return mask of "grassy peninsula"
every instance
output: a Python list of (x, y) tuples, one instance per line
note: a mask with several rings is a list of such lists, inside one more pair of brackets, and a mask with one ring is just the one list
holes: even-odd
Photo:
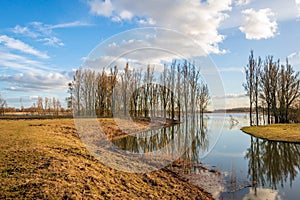
[(300, 142), (300, 124), (270, 124), (272, 125), (260, 126), (253, 126), (243, 127), (241, 130), (246, 133), (253, 136), (263, 139), (266, 139), (272, 141), (290, 142), (294, 142), (296, 143)]

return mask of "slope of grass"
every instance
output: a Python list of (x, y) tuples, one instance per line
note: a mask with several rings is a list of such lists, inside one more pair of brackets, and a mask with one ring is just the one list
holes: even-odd
[(12, 198), (19, 199), (29, 198), (30, 199), (141, 199), (211, 199), (211, 196), (199, 188), (181, 179), (175, 174), (166, 169), (159, 170), (151, 173), (137, 174), (128, 173), (117, 171), (108, 167), (92, 157), (86, 149), (78, 136), (72, 119), (58, 119), (54, 120), (0, 120), (0, 199)]
[(271, 124), (273, 125), (259, 126), (243, 127), (241, 130), (246, 133), (256, 137), (273, 141), (292, 142), (300, 142), (300, 124)]

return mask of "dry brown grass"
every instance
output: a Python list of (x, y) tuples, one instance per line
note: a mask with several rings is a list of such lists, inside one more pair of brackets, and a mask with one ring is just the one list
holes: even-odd
[(126, 136), (135, 134), (139, 132), (144, 131), (151, 129), (157, 129), (174, 124), (179, 123), (178, 121), (173, 121), (168, 119), (165, 121), (160, 118), (155, 119), (145, 118), (139, 118), (135, 120), (131, 120), (110, 118), (101, 118), (97, 119), (99, 120), (101, 127), (103, 131), (106, 135), (108, 140), (116, 140)]
[(300, 142), (300, 124), (273, 124), (271, 125), (263, 126), (259, 126), (243, 127), (241, 130), (244, 132), (256, 137), (273, 141), (294, 142)]
[[(0, 199), (12, 198), (19, 199), (29, 198), (30, 199), (152, 199), (210, 199), (211, 197), (196, 186), (191, 185), (185, 181), (178, 178), (176, 174), (164, 169), (155, 172), (140, 174), (127, 173), (114, 170), (101, 163), (89, 154), (78, 136), (72, 119), (61, 119), (57, 120), (0, 120)], [(103, 119), (103, 123), (110, 124), (108, 120)]]

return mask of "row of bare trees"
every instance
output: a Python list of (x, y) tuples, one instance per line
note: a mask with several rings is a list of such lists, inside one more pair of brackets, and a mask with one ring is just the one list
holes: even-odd
[(31, 107), (29, 107), (25, 108), (23, 105), (23, 101), (21, 97), (20, 100), (21, 107), (20, 109), (15, 107), (7, 107), (7, 105), (6, 100), (3, 99), (0, 94), (0, 115), (4, 115), (6, 113), (15, 113), (20, 112), (21, 114), (24, 113), (28, 113), (42, 115), (55, 115), (66, 114), (68, 111), (65, 110), (62, 106), (60, 101), (54, 97), (53, 98), (43, 97), (39, 96), (36, 101), (36, 102), (33, 103)]
[[(252, 50), (249, 57), (249, 63), (245, 69), (246, 77), (246, 81), (243, 85), (246, 92), (249, 97), (250, 111), (250, 125), (259, 125), (259, 113), (262, 112), (263, 116), (267, 115), (267, 123), (289, 123), (296, 120), (293, 116), (290, 111), (293, 110), (295, 111), (300, 97), (300, 79), (299, 72), (295, 72), (287, 59), (285, 64), (281, 64), (279, 60), (274, 60), (272, 56), (267, 56), (264, 62), (260, 57), (257, 59), (255, 58)], [(253, 119), (253, 115), (255, 112), (255, 119)]]
[(59, 100), (54, 97), (52, 98), (44, 97), (39, 96), (35, 104), (34, 102), (32, 106), (30, 109), (26, 109), (22, 108), (21, 112), (22, 111), (30, 110), (30, 112), (36, 113), (40, 115), (58, 115), (62, 112), (64, 111), (61, 104)]
[(90, 69), (80, 69), (76, 71), (73, 81), (69, 85), (69, 90), (70, 96), (68, 99), (68, 105), (77, 116), (91, 116), (96, 114), (99, 117), (127, 116), (138, 117), (161, 117), (180, 120), (183, 115), (186, 119), (190, 115), (195, 115), (199, 110), (202, 114), (206, 109), (210, 99), (207, 85), (203, 83), (200, 74), (200, 69), (193, 64), (186, 61), (174, 61), (169, 65), (164, 65), (160, 71), (154, 70), (153, 66), (147, 66), (145, 70), (132, 68), (127, 63), (123, 70), (115, 67), (97, 72)]

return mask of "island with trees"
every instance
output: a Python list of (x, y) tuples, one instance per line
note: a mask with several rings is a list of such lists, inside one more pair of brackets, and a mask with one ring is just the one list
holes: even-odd
[(300, 142), (300, 72), (295, 72), (293, 68), (289, 63), (287, 58), (285, 64), (281, 64), (279, 58), (278, 60), (274, 60), (273, 56), (267, 56), (264, 61), (261, 57), (255, 58), (253, 51), (251, 51), (248, 64), (245, 69), (246, 81), (243, 85), (246, 92), (249, 98), (249, 114), (250, 118), (249, 127), (243, 127), (241, 130), (253, 136), (269, 140), (292, 142)]

